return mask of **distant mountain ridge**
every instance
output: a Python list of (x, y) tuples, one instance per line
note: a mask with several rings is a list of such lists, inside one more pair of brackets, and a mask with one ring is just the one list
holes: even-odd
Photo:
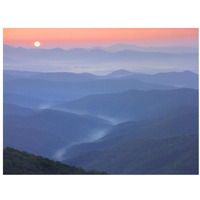
[[(170, 53), (174, 53), (178, 54), (183, 53), (198, 53), (198, 49), (197, 47), (183, 46), (156, 46), (140, 46), (132, 44), (126, 44), (120, 43), (122, 44), (117, 44), (105, 47), (101, 47), (85, 48), (72, 48), (70, 49), (56, 48), (49, 49), (52, 51), (58, 51), (61, 53), (64, 51), (77, 52), (79, 53), (95, 49), (96, 50), (103, 50), (111, 52), (114, 52), (126, 50), (140, 51), (147, 52), (157, 52)], [(6, 44), (2, 45), (4, 46), (5, 50), (11, 49), (12, 47), (12, 46)], [(24, 49), (21, 47), (13, 47), (13, 48), (22, 49)], [(34, 51), (36, 49), (34, 48), (28, 48)], [(25, 49), (27, 49), (26, 47)]]
[(8, 70), (4, 70), (4, 80), (15, 80), (24, 78), (33, 79), (39, 79), (52, 81), (56, 81), (75, 82), (79, 82), (90, 81), (103, 78), (104, 77), (99, 76), (89, 73), (81, 73), (63, 72), (36, 72), (22, 71)]
[(114, 78), (119, 77), (124, 77), (132, 75), (133, 73), (127, 70), (116, 70), (118, 71), (114, 71), (108, 74), (107, 77), (116, 77)]
[(111, 69), (111, 65), (121, 66), (121, 68), (131, 69), (134, 66), (135, 69), (142, 69), (142, 71), (146, 71), (149, 69), (154, 70), (158, 67), (162, 65), (164, 69), (168, 69), (168, 72), (171, 67), (173, 67), (176, 69), (187, 69), (189, 65), (191, 70), (197, 72), (198, 62), (198, 52), (194, 53), (188, 52), (179, 53), (161, 52), (130, 50), (125, 49), (115, 52), (111, 52), (101, 49), (74, 49), (66, 50), (55, 48), (57, 49), (44, 49), (40, 48), (36, 49), (32, 48), (28, 49), (22, 48), (17, 48), (6, 45), (4, 45), (4, 69), (27, 69), (35, 71), (38, 69), (41, 71), (68, 71), (68, 69), (76, 70), (76, 68), (79, 70), (84, 68), (85, 66), (89, 67), (92, 71), (100, 71), (99, 66), (103, 67), (103, 69)]
[[(22, 78), (14, 80), (4, 80), (4, 90), (8, 93), (15, 93), (36, 98), (38, 97), (44, 101), (56, 102), (62, 102), (80, 98), (81, 97), (91, 94), (95, 94), (110, 93), (119, 92), (132, 89), (144, 90), (159, 89), (159, 90), (164, 89), (173, 89), (176, 87), (163, 85), (155, 83), (148, 83), (131, 77), (126, 79), (98, 79), (91, 81), (86, 81), (80, 82), (79, 80), (75, 82), (71, 82), (61, 81), (54, 81), (49, 80), (41, 79)], [(80, 77), (75, 76), (77, 80)]]
[(154, 47), (152, 46), (148, 47), (143, 46), (139, 46), (132, 44), (117, 44), (107, 47), (95, 47), (98, 48), (103, 49), (112, 52), (121, 51), (126, 49), (127, 50), (141, 51), (146, 52), (155, 52), (172, 53), (198, 53), (198, 48), (194, 47), (180, 46), (168, 46)]
[(134, 74), (133, 77), (142, 81), (146, 81), (147, 82), (160, 84), (177, 86), (178, 87), (185, 87), (197, 89), (198, 87), (199, 78), (197, 74), (190, 71), (184, 71), (182, 72), (177, 72), (159, 73), (150, 75), (144, 74)]
[(83, 73), (61, 72), (38, 72), (20, 71), (8, 70), (4, 70), (4, 81), (14, 80), (26, 78), (31, 79), (37, 79), (51, 81), (77, 82), (85, 82), (98, 80), (113, 79), (127, 79), (132, 77), (142, 81), (154, 83), (174, 86), (181, 87), (198, 88), (198, 74), (194, 73), (190, 71), (173, 72), (157, 73), (153, 74), (137, 73), (126, 70), (121, 69), (112, 72), (106, 75), (100, 75), (102, 76), (92, 74), (90, 73)]
[[(145, 56), (146, 59), (152, 59), (156, 57), (160, 59), (163, 57), (164, 58), (175, 58), (176, 56), (180, 57), (181, 55), (182, 54), (176, 54), (157, 52), (145, 52), (126, 49), (115, 52), (110, 52), (100, 49), (74, 49), (66, 50), (57, 48), (48, 50), (49, 49), (36, 49), (32, 48), (28, 49), (22, 48), (17, 48), (6, 45), (4, 45), (4, 55), (9, 58), (16, 59), (21, 59), (25, 61), (29, 59), (33, 60), (34, 61), (33, 59), (40, 59), (44, 60), (47, 59), (54, 60), (58, 59), (62, 60), (75, 59), (81, 59), (94, 61), (101, 61), (102, 59), (106, 61), (110, 61), (115, 58), (117, 60), (131, 60), (131, 58), (138, 59), (140, 59)], [(191, 56), (196, 54), (198, 53), (183, 53), (182, 55), (187, 56)]]

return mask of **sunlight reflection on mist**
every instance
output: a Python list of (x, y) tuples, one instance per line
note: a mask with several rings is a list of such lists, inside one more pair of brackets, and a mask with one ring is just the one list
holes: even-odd
[(72, 143), (64, 147), (63, 147), (56, 151), (52, 157), (55, 160), (62, 161), (64, 158), (65, 153), (66, 155), (67, 149), (68, 149), (73, 146), (76, 145), (83, 143), (87, 143), (94, 142), (100, 139), (105, 136), (108, 132), (109, 129), (99, 129), (91, 131), (91, 133), (84, 139), (76, 142), (72, 142)]

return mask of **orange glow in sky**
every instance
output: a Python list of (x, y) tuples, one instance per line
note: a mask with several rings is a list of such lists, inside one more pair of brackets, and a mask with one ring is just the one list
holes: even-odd
[(33, 47), (35, 41), (41, 41), (41, 48), (64, 48), (66, 49), (76, 47), (86, 47), (103, 46), (107, 46), (119, 43), (133, 44), (143, 46), (171, 46), (176, 45), (191, 46), (198, 47), (198, 28), (4, 28), (4, 44), (11, 45), (17, 47), (24, 47), (29, 48)]

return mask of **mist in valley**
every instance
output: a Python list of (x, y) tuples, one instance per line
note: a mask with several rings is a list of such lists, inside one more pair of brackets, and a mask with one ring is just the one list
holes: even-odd
[(97, 130), (92, 130), (91, 133), (88, 134), (88, 136), (81, 140), (74, 142), (70, 143), (69, 145), (65, 145), (65, 146), (57, 150), (56, 151), (52, 156), (51, 158), (55, 160), (62, 161), (66, 159), (66, 157), (70, 158), (67, 155), (68, 150), (72, 147), (80, 144), (88, 143), (92, 143), (97, 141), (102, 138), (108, 133), (110, 129), (99, 129)]

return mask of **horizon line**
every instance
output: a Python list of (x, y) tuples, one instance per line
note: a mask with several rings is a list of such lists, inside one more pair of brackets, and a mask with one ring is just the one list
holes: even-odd
[[(98, 76), (106, 76), (104, 75), (99, 75), (89, 72), (83, 72), (79, 73), (73, 72), (67, 71), (69, 72), (63, 71), (45, 71), (47, 72), (41, 71), (35, 71), (21, 70), (5, 69), (2, 70), (5, 71), (11, 71), (24, 72), (39, 73), (65, 73), (80, 74), (90, 74)], [(189, 72), (199, 75), (199, 73), (194, 72), (190, 70), (177, 71), (173, 71), (159, 72), (152, 73), (136, 72), (124, 69), (116, 69), (118, 70), (114, 70), (107, 73), (106, 75), (110, 75), (108, 74), (118, 71), (123, 71), (121, 70), (133, 73), (137, 73), (146, 74), (153, 75), (161, 73), (178, 73)]]
[(136, 45), (133, 43), (116, 43), (111, 45), (103, 46), (84, 47), (71, 47), (67, 48), (57, 47), (51, 48), (35, 47), (28, 47), (18, 46), (14, 46), (9, 44), (3, 43), (3, 47), (4, 45), (9, 46), (13, 48), (17, 48), (30, 49), (37, 49), (48, 50), (59, 49), (63, 50), (80, 49), (85, 49), (89, 50), (94, 49), (102, 49), (112, 47), (116, 45), (127, 45), (131, 46), (140, 47), (145, 49), (152, 48), (159, 48), (176, 47), (184, 47), (196, 49), (199, 49), (199, 47), (186, 45), (175, 45), (159, 46), (148, 46)]

